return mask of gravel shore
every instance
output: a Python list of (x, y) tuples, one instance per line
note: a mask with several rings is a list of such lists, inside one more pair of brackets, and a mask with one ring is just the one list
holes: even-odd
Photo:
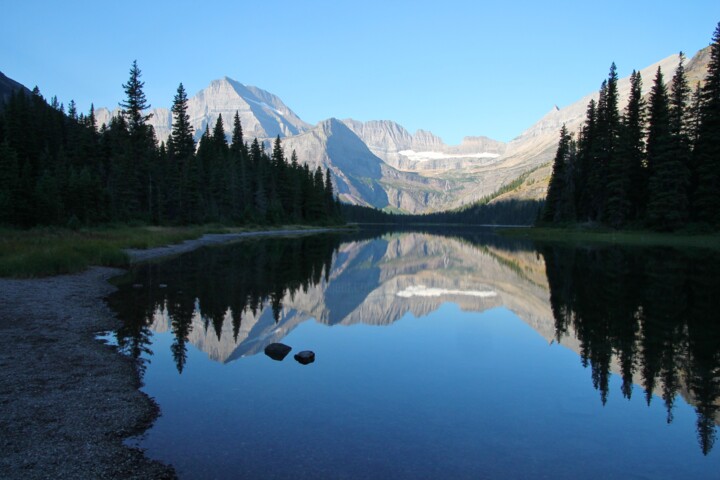
[[(153, 479), (176, 478), (172, 467), (146, 458), (142, 451), (123, 445), (124, 439), (144, 432), (160, 413), (156, 404), (140, 390), (138, 374), (131, 360), (96, 338), (97, 333), (117, 329), (119, 321), (103, 300), (114, 288), (106, 280), (121, 273), (119, 269), (93, 267), (82, 273), (30, 280), (0, 279), (0, 479), (87, 479), (98, 478)], [(182, 253), (204, 245), (221, 243), (249, 236), (307, 234), (325, 230), (288, 230), (207, 236), (175, 245), (146, 250), (129, 251), (133, 262)]]

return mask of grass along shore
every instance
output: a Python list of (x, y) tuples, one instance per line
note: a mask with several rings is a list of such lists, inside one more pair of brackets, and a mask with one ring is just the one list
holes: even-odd
[(645, 247), (657, 246), (680, 248), (698, 248), (720, 250), (720, 233), (661, 233), (649, 231), (617, 231), (609, 229), (578, 227), (552, 228), (539, 227), (507, 229), (497, 230), (504, 236), (518, 238), (526, 238), (541, 242), (579, 244), (577, 243), (608, 244)]
[(290, 229), (295, 230), (318, 228), (310, 226), (264, 226), (230, 227), (211, 224), (209, 225), (173, 227), (145, 226), (115, 226), (97, 227), (74, 230), (59, 228), (37, 228), (28, 230), (8, 229), (0, 229), (0, 277), (31, 278), (78, 272), (92, 265), (118, 267), (126, 267), (130, 262), (130, 257), (124, 249), (145, 249), (178, 243), (198, 238), (207, 233), (241, 233)]

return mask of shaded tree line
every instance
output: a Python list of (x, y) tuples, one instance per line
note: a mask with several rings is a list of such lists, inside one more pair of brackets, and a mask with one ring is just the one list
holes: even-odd
[(78, 112), (72, 100), (67, 109), (54, 98), (48, 103), (36, 87), (30, 95), (20, 88), (0, 109), (0, 224), (30, 227), (37, 225), (89, 225), (101, 223), (138, 221), (157, 224), (183, 224), (211, 222), (271, 224), (284, 223), (333, 223), (341, 221), (339, 203), (334, 194), (329, 170), (315, 169), (300, 163), (294, 151), (287, 157), (278, 135), (270, 152), (256, 139), (249, 143), (245, 141), (238, 113), (234, 116), (231, 143), (226, 140), (223, 120), (220, 116), (211, 131), (209, 124), (197, 147), (187, 111), (187, 96), (182, 83), (178, 88), (172, 106), (172, 132), (167, 142), (158, 143), (146, 112), (150, 107), (144, 95), (140, 69), (134, 61), (127, 84), (123, 84), (126, 99), (120, 103), (122, 114), (112, 118), (108, 125), (97, 126), (93, 106), (87, 115)]
[[(137, 267), (117, 280), (122, 287), (108, 298), (109, 305), (117, 311), (123, 322), (123, 327), (117, 331), (118, 345), (143, 367), (142, 354), (147, 353), (151, 335), (150, 328), (158, 311), (166, 312), (174, 338), (171, 349), (178, 371), (183, 372), (187, 356), (187, 343), (193, 327), (193, 318), (198, 314), (203, 329), (221, 339), (225, 321), (232, 321), (233, 340), (237, 343), (242, 321), (251, 314), (257, 320), (268, 308), (273, 318), (266, 327), (273, 329), (281, 317), (283, 299), (328, 280), (334, 255), (341, 242), (341, 235), (326, 234), (293, 239), (267, 238), (260, 241), (248, 240), (234, 246), (201, 249), (179, 257), (171, 261)], [(256, 335), (261, 335), (263, 326), (258, 323), (252, 326)]]
[(585, 123), (576, 138), (563, 125), (553, 166), (553, 170), (541, 219), (548, 224), (595, 222), (618, 228), (633, 226), (647, 227), (660, 231), (673, 231), (691, 224), (701, 225), (715, 229), (720, 227), (720, 23), (712, 39), (707, 78), (693, 92), (689, 87), (681, 52), (679, 66), (667, 88), (661, 68), (657, 70), (648, 101), (642, 96), (642, 79), (640, 73), (633, 71), (630, 78), (630, 97), (622, 114), (618, 108), (618, 79), (615, 64), (611, 66), (609, 76), (602, 84), (597, 102), (593, 99), (588, 105)]
[(668, 424), (673, 421), (673, 411), (677, 394), (688, 392), (688, 400), (696, 410), (698, 442), (704, 454), (710, 453), (716, 438), (716, 423), (720, 418), (720, 357), (718, 353), (720, 333), (714, 300), (720, 290), (720, 256), (706, 252), (680, 251), (664, 248), (634, 250), (617, 247), (603, 248), (576, 248), (541, 246), (540, 250), (545, 260), (557, 338), (560, 342), (564, 336), (575, 334), (580, 344), (580, 354), (583, 365), (590, 368), (593, 385), (599, 391), (602, 403), (606, 404), (610, 390), (611, 365), (616, 361), (622, 381), (620, 389), (624, 397), (630, 399), (633, 394), (633, 384), (639, 377), (646, 402), (650, 403), (657, 392), (666, 406)]
[(498, 225), (530, 225), (535, 222), (543, 206), (543, 202), (538, 200), (517, 200), (513, 199), (489, 203), (481, 202), (456, 210), (424, 214), (399, 214), (386, 212), (369, 207), (345, 204), (341, 205), (344, 218), (349, 222), (366, 223), (384, 223), (396, 225), (431, 224)]

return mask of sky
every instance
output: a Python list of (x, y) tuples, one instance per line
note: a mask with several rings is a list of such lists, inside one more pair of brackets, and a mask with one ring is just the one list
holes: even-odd
[(682, 50), (689, 57), (709, 44), (720, 17), (720, 1), (609, 0), (604, 2), (570, 1), (432, 1), (350, 0), (312, 1), (244, 0), (207, 2), (128, 0), (120, 2), (23, 0), (4, 2), (0, 9), (0, 72), (32, 89), (36, 85), (48, 100), (55, 94), (63, 104), (75, 99), (79, 111), (87, 112), (91, 105), (113, 108), (124, 98), (123, 87), (133, 60), (138, 60), (148, 102), (154, 107), (170, 107), (180, 81), (191, 96), (223, 76), (273, 92), (304, 121), (312, 124), (331, 117), (361, 120), (394, 120), (412, 132), (418, 129), (430, 130), (449, 144), (458, 144), (464, 136), (484, 135), (504, 142), (513, 139), (555, 106), (563, 107), (598, 89), (614, 60), (621, 78)]

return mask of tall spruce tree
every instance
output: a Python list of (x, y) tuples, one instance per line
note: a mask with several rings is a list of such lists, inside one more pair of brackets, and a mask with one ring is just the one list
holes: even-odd
[(173, 115), (172, 130), (170, 137), (172, 141), (172, 150), (170, 153), (179, 161), (185, 161), (195, 153), (195, 142), (193, 136), (193, 128), (190, 122), (190, 117), (188, 113), (188, 100), (186, 92), (182, 83), (180, 83), (173, 101), (171, 111)]
[(694, 152), (694, 159), (693, 163), (696, 169), (697, 184), (693, 196), (693, 213), (695, 219), (709, 224), (716, 227), (720, 224), (720, 24), (719, 22), (712, 38), (707, 76), (702, 89), (702, 96), (700, 110), (700, 122)]
[(625, 178), (618, 179), (625, 190), (624, 205), (627, 210), (625, 220), (636, 221), (643, 217), (647, 200), (647, 189), (648, 177), (645, 162), (645, 140), (644, 127), (646, 115), (645, 110), (645, 103), (642, 92), (642, 80), (640, 72), (633, 71), (630, 77), (630, 95), (622, 117), (618, 145), (618, 157), (622, 158), (624, 166)]
[(165, 180), (165, 212), (167, 217), (178, 220), (182, 218), (184, 187), (187, 183), (183, 178), (184, 174), (190, 168), (190, 164), (195, 161), (195, 142), (193, 136), (193, 130), (188, 112), (188, 100), (186, 92), (182, 83), (180, 83), (173, 99), (173, 104), (171, 110), (173, 117), (171, 134), (168, 141), (166, 169), (164, 174)]
[(549, 185), (542, 218), (544, 222), (557, 223), (569, 222), (575, 220), (574, 190), (574, 185), (571, 161), (572, 153), (571, 137), (564, 123), (560, 132), (560, 138), (553, 164), (553, 169)]
[(655, 229), (662, 231), (669, 231), (679, 228), (685, 220), (686, 210), (686, 203), (681, 186), (687, 177), (682, 175), (682, 165), (674, 158), (673, 141), (671, 127), (669, 99), (662, 72), (659, 66), (651, 93), (649, 108), (649, 121), (647, 147), (647, 157), (650, 174), (648, 192), (647, 221), (648, 225)]
[(609, 193), (608, 188), (608, 180), (622, 175), (612, 171), (613, 167), (622, 169), (622, 164), (615, 161), (620, 117), (618, 109), (618, 92), (617, 83), (618, 79), (616, 66), (614, 61), (611, 65), (607, 81), (605, 82), (604, 95), (602, 93), (598, 105), (597, 138), (594, 174), (592, 177), (593, 215), (596, 220), (607, 220), (607, 205)]
[(593, 98), (589, 103), (586, 112), (586, 120), (579, 136), (577, 152), (577, 167), (575, 172), (575, 182), (576, 216), (578, 220), (583, 221), (591, 220), (591, 176), (595, 151), (597, 128), (597, 104)]
[(144, 115), (144, 111), (150, 108), (150, 104), (148, 104), (144, 93), (144, 82), (140, 80), (142, 74), (137, 64), (137, 60), (134, 60), (130, 70), (130, 77), (127, 83), (122, 85), (126, 95), (126, 101), (119, 103), (123, 114), (126, 118), (129, 130), (132, 134), (139, 129), (144, 127), (145, 123), (151, 116), (152, 114)]

